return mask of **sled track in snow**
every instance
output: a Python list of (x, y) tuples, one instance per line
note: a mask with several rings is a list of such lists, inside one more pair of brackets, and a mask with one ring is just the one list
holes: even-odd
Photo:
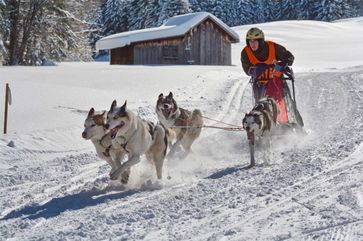
[[(16, 199), (13, 198), (8, 200), (7, 196), (1, 197), (3, 210), (6, 214), (10, 212), (21, 208), (31, 203), (43, 203), (55, 197), (57, 197), (71, 193), (78, 189), (90, 189), (101, 180), (104, 181), (102, 176), (106, 170), (102, 166), (103, 162), (102, 160), (95, 162), (98, 158), (95, 154), (72, 154), (62, 157), (57, 157), (52, 159), (40, 161), (39, 166), (20, 166), (8, 171), (7, 175), (3, 176), (1, 182), (4, 186), (0, 187), (1, 193), (5, 194), (10, 191), (18, 190), (20, 196)], [(51, 176), (54, 170), (58, 170), (62, 174), (55, 177)], [(13, 207), (10, 211), (5, 208), (9, 206)], [(91, 177), (98, 174), (98, 178), (94, 179)], [(22, 159), (24, 163), (27, 159)], [(5, 213), (1, 213), (2, 217)]]
[[(225, 103), (221, 103), (223, 104), (223, 108), (218, 115), (214, 116), (208, 116), (208, 117), (228, 124), (240, 126), (242, 118), (241, 105), (241, 101), (244, 92), (247, 85), (243, 79), (232, 79), (233, 86), (226, 87), (229, 90), (224, 92), (228, 93), (225, 98)], [(202, 138), (206, 138), (217, 133), (222, 131), (225, 132), (225, 130), (211, 129), (206, 128), (202, 131), (205, 133)], [(219, 124), (214, 122), (215, 121), (205, 119), (205, 124), (215, 124), (219, 125)], [(226, 125), (221, 124), (219, 126), (227, 127), (231, 127)]]
[[(313, 212), (303, 205), (309, 206), (309, 202), (322, 199), (319, 187), (326, 187), (324, 193), (328, 195), (330, 191), (339, 188), (344, 189), (345, 182), (342, 186), (329, 186), (331, 181), (341, 176), (349, 176), (349, 171), (358, 172), (362, 170), (362, 164), (360, 160), (348, 161), (351, 154), (361, 141), (361, 133), (355, 128), (362, 125), (359, 113), (363, 110), (361, 101), (363, 93), (358, 81), (351, 83), (353, 79), (341, 77), (342, 73), (324, 73), (315, 77), (327, 88), (323, 94), (315, 92), (315, 85), (320, 86), (318, 82), (306, 87), (310, 97), (307, 101), (298, 102), (308, 115), (323, 117), (322, 119), (313, 119), (313, 130), (320, 130), (322, 135), (317, 137), (297, 151), (287, 151), (278, 167), (271, 170), (279, 175), (285, 172), (291, 173), (292, 179), (285, 175), (281, 175), (286, 181), (277, 187), (272, 187), (267, 191), (268, 195), (256, 193), (264, 200), (257, 201), (268, 203), (265, 207), (256, 208), (253, 200), (250, 205), (245, 203), (243, 209), (247, 211), (238, 216), (247, 223), (260, 223), (265, 217), (284, 211), (286, 203), (294, 210), (296, 205), (305, 212)], [(334, 224), (324, 223), (318, 223), (314, 229), (300, 227), (307, 238), (314, 233), (327, 229), (332, 232), (342, 233), (344, 229), (347, 236), (352, 235), (345, 225), (352, 226), (360, 225), (363, 216), (361, 212), (357, 217), (350, 217), (349, 221), (338, 222)], [(213, 219), (224, 220), (226, 224), (234, 221), (227, 217), (234, 215), (229, 212), (215, 215)], [(313, 198), (299, 200), (300, 196), (311, 192), (315, 193)], [(248, 176), (254, 176), (253, 171), (247, 171), (244, 180), (248, 180)], [(199, 222), (194, 231), (198, 233), (203, 222)], [(313, 100), (319, 95), (319, 105), (314, 105)], [(319, 129), (325, 120), (330, 125)], [(336, 114), (338, 109), (342, 115), (331, 116), (331, 112)], [(253, 184), (254, 180), (243, 183), (248, 186)], [(349, 141), (345, 137), (346, 133), (351, 133)], [(350, 126), (340, 125), (344, 123), (351, 123)], [(273, 179), (277, 176), (269, 172)], [(358, 183), (362, 183), (362, 180), (354, 180)], [(354, 93), (348, 96), (347, 91)], [(204, 222), (206, 226), (211, 220)], [(247, 193), (242, 188), (241, 193)], [(293, 172), (296, 166), (298, 171)], [(235, 171), (236, 175), (241, 171)], [(277, 180), (269, 180), (273, 183)], [(302, 174), (298, 173), (300, 168)], [(213, 233), (213, 229), (208, 231)], [(302, 204), (296, 203), (302, 201)], [(291, 160), (299, 160), (298, 162)]]
[[(1, 187), (1, 192), (5, 193), (14, 188), (31, 190), (32, 197), (20, 197), (16, 200), (2, 200), (3, 207), (13, 207), (0, 214), (2, 217), (14, 211), (13, 216), (9, 215), (4, 226), (0, 226), (0, 232), (7, 234), (8, 226), (21, 225), (20, 216), (25, 214), (37, 219), (34, 223), (28, 222), (32, 233), (26, 237), (35, 239), (39, 233), (45, 233), (48, 238), (65, 238), (67, 233), (49, 228), (56, 223), (66, 223), (70, 220), (79, 228), (75, 231), (81, 235), (88, 232), (88, 239), (104, 239), (111, 238), (135, 240), (266, 240), (358, 240), (362, 238), (363, 214), (357, 201), (356, 194), (361, 192), (363, 180), (359, 175), (363, 170), (363, 162), (353, 153), (361, 148), (363, 97), (362, 81), (363, 71), (356, 74), (342, 73), (308, 73), (297, 76), (298, 106), (308, 127), (313, 132), (301, 143), (283, 149), (283, 153), (277, 156), (278, 160), (270, 166), (259, 165), (251, 169), (246, 169), (243, 164), (248, 159), (242, 159), (239, 165), (232, 164), (226, 168), (211, 170), (196, 174), (197, 178), (185, 183), (170, 183), (160, 190), (146, 189), (123, 190), (105, 187), (109, 181), (107, 175), (110, 167), (103, 161), (95, 162), (96, 157), (94, 153), (86, 152), (54, 153), (58, 157), (45, 160), (49, 165), (34, 167), (35, 174), (22, 180), (16, 180), (18, 173), (26, 173), (28, 167), (19, 166), (17, 170), (10, 171), (8, 178), (9, 182), (15, 181), (11, 187)], [(236, 80), (230, 87), (224, 100), (226, 104), (218, 118), (226, 122), (239, 124), (245, 112), (252, 108), (250, 90), (244, 81)], [(206, 134), (198, 142), (212, 144), (209, 148), (230, 149), (214, 144), (214, 138), (225, 136), (230, 139), (231, 135), (218, 130), (205, 130)], [(44, 191), (42, 185), (37, 185), (38, 173), (43, 173), (48, 181)], [(49, 169), (55, 168), (65, 174), (52, 178)], [(32, 204), (37, 204), (46, 211), (56, 209), (54, 214), (45, 212), (37, 214), (38, 209)], [(225, 155), (223, 162), (237, 163), (229, 159), (232, 155)], [(55, 219), (48, 219), (48, 224), (44, 224), (43, 218), (48, 215)], [(29, 209), (23, 207), (29, 207), (32, 213), (26, 214)], [(245, 224), (240, 226), (233, 225), (233, 223)], [(29, 157), (25, 154), (19, 160)], [(211, 143), (205, 141), (212, 137)], [(235, 152), (242, 151), (231, 148)]]

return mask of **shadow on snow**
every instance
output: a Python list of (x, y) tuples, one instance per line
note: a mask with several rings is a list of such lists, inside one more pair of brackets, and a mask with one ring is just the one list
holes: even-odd
[(106, 203), (111, 200), (122, 199), (131, 196), (141, 191), (137, 190), (130, 190), (122, 192), (114, 193), (103, 195), (107, 193), (107, 190), (91, 190), (89, 191), (83, 191), (79, 193), (66, 196), (58, 198), (53, 198), (48, 202), (42, 205), (35, 204), (26, 206), (18, 210), (11, 211), (11, 212), (2, 218), (0, 220), (5, 220), (22, 217), (24, 219), (52, 218), (68, 210), (77, 210), (82, 209), (86, 207), (95, 206), (104, 203)]
[(229, 167), (218, 171), (206, 177), (206, 179), (218, 179), (231, 174), (242, 170), (246, 170), (250, 169), (248, 165), (240, 167), (242, 166)]

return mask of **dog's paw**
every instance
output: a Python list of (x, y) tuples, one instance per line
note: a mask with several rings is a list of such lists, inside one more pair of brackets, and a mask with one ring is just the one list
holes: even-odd
[(123, 184), (127, 184), (129, 180), (130, 171), (126, 171), (122, 173), (121, 178), (121, 183)]
[(111, 173), (110, 174), (110, 179), (113, 180), (117, 180), (120, 175), (121, 171), (120, 169), (121, 168), (117, 169)]
[(246, 167), (248, 168), (252, 168), (255, 167), (255, 164), (250, 164)]
[(150, 181), (152, 180), (147, 180), (146, 182), (142, 184), (141, 189), (144, 190), (148, 190), (152, 191), (155, 190), (159, 190), (163, 188), (164, 184), (162, 180)]
[(110, 179), (114, 181), (115, 180), (117, 180), (117, 176), (116, 179), (112, 174), (111, 172), (109, 175)]

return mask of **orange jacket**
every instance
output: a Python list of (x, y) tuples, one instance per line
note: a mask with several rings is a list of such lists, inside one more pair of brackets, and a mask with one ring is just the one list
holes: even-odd
[(248, 46), (247, 46), (244, 48), (246, 52), (247, 56), (249, 60), (252, 65), (256, 65), (260, 63), (264, 63), (268, 65), (274, 64), (276, 60), (276, 52), (274, 43), (270, 41), (265, 41), (268, 47), (268, 55), (266, 60), (262, 61), (256, 58), (256, 57), (253, 53), (252, 49)]
[[(253, 53), (252, 49), (248, 46), (245, 47), (245, 50), (250, 63), (255, 66), (255, 65), (260, 64), (273, 65), (276, 61), (276, 51), (274, 42), (269, 41), (264, 42), (266, 43), (268, 48), (268, 52), (267, 59), (263, 61), (260, 60), (256, 58), (256, 57)], [(257, 76), (257, 78), (260, 82), (263, 85), (267, 83), (269, 79), (273, 79), (274, 75), (274, 70), (272, 66), (268, 68), (262, 73)]]
[(244, 72), (248, 75), (250, 75), (249, 71), (251, 67), (259, 63), (273, 64), (273, 60), (279, 61), (289, 64), (287, 65), (292, 65), (294, 60), (294, 56), (284, 47), (271, 41), (260, 41), (259, 43), (260, 45), (258, 50), (254, 52), (252, 50), (248, 45), (242, 50), (241, 55), (241, 61)]

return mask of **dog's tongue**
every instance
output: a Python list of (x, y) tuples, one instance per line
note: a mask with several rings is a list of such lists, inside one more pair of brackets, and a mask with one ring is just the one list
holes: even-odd
[(117, 133), (118, 129), (119, 128), (114, 128), (110, 130), (111, 134), (111, 138), (114, 139)]
[(253, 142), (254, 138), (254, 132), (252, 131), (247, 131), (247, 134), (248, 140), (252, 140)]
[(164, 114), (166, 118), (168, 118), (171, 112), (171, 108), (167, 108), (169, 109), (164, 109)]

